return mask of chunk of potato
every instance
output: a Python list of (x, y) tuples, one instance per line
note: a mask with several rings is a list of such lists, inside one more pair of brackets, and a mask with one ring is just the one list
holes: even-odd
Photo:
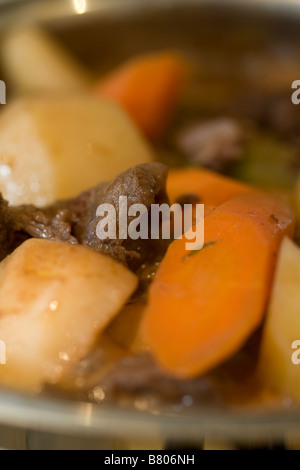
[(292, 362), (292, 355), (296, 352), (293, 348), (293, 342), (300, 339), (300, 250), (298, 246), (288, 238), (285, 238), (282, 243), (279, 256), (270, 303), (263, 333), (263, 337), (259, 363), (259, 371), (262, 381), (267, 387), (283, 396), (289, 397), (296, 400), (300, 401), (300, 365), (297, 365)]
[(0, 338), (6, 349), (6, 364), (0, 366), (0, 383), (6, 386), (38, 393), (45, 382), (54, 383), (62, 378), (63, 374), (88, 353), (96, 337), (122, 308), (137, 286), (137, 277), (125, 267), (105, 255), (98, 254), (83, 246), (44, 240), (30, 239), (24, 243), (0, 264)]
[(142, 333), (144, 312), (146, 307), (146, 304), (142, 302), (137, 302), (133, 303), (130, 303), (124, 307), (118, 315), (108, 326), (106, 333), (108, 337), (121, 347), (127, 349), (133, 353), (139, 353), (148, 351), (149, 347)]
[(8, 83), (15, 93), (19, 94), (52, 92), (65, 91), (69, 92), (86, 89), (91, 80), (87, 71), (59, 43), (42, 29), (30, 27), (30, 28), (12, 29), (5, 34), (2, 39), (1, 56), (1, 61), (6, 74)]
[(102, 181), (109, 180), (128, 168), (140, 163), (146, 163), (152, 160), (152, 151), (124, 112), (114, 104), (88, 94), (49, 98), (45, 97), (22, 99), (6, 106), (0, 117), (0, 190), (5, 198), (12, 204), (30, 203), (40, 206), (53, 202), (55, 199), (71, 197)]

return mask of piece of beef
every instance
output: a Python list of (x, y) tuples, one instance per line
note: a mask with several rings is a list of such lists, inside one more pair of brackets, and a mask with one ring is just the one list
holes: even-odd
[(169, 405), (179, 407), (183, 407), (198, 403), (210, 405), (224, 402), (220, 388), (216, 386), (215, 381), (209, 376), (187, 380), (179, 379), (169, 375), (156, 364), (152, 356), (148, 353), (133, 355), (115, 352), (110, 348), (107, 352), (104, 335), (104, 342), (96, 347), (90, 354), (68, 371), (60, 383), (45, 385), (44, 392), (49, 393), (54, 393), (68, 397), (75, 396), (80, 399), (96, 402), (134, 406), (138, 403), (143, 403), (146, 408)]
[[(167, 173), (167, 168), (159, 163), (152, 163), (139, 165), (120, 174), (110, 183), (102, 183), (72, 199), (63, 201), (59, 201), (50, 206), (43, 208), (37, 208), (32, 205), (25, 205), (9, 207), (6, 201), (1, 196), (0, 203), (0, 255), (2, 259), (24, 240), (31, 237), (62, 241), (74, 244), (80, 243), (100, 253), (104, 253), (136, 270), (145, 263), (156, 263), (158, 258), (162, 257), (170, 240), (142, 240), (122, 239), (118, 238), (114, 240), (109, 239), (101, 240), (97, 237), (96, 230), (99, 219), (96, 214), (97, 208), (100, 204), (112, 204), (116, 210), (117, 234), (119, 227), (118, 216), (120, 211), (119, 204), (119, 196), (127, 196), (128, 208), (133, 204), (144, 204), (149, 211), (151, 204), (169, 203), (165, 189)], [(127, 224), (131, 221), (134, 217), (128, 217)]]
[(60, 200), (49, 206), (42, 208), (38, 208), (32, 205), (27, 205), (13, 206), (6, 208), (9, 216), (11, 230), (16, 234), (23, 233), (29, 237), (63, 241), (75, 244), (79, 243), (76, 232), (78, 232), (80, 225), (86, 216), (95, 193), (99, 193), (99, 189), (104, 184), (100, 184), (96, 187), (82, 193), (77, 197), (67, 200)]
[(78, 243), (71, 233), (72, 225), (72, 213), (66, 208), (57, 210), (43, 209), (39, 209), (31, 205), (18, 206), (14, 207), (9, 207), (7, 201), (6, 202), (0, 194), (0, 261), (10, 254), (13, 250), (27, 239), (31, 237), (65, 241), (71, 243)]
[(216, 118), (211, 120), (193, 124), (179, 131), (176, 137), (176, 145), (179, 151), (184, 154), (186, 158), (194, 164), (204, 166), (212, 169), (218, 171), (224, 170), (229, 164), (241, 158), (242, 154), (242, 138), (243, 134), (240, 125), (234, 120), (230, 118)]
[[(129, 356), (119, 359), (114, 366), (101, 380), (101, 387), (105, 395), (106, 402), (119, 402), (125, 404), (137, 403), (140, 399), (144, 402), (148, 402), (149, 406), (154, 405), (181, 405), (183, 407), (198, 403), (209, 405), (215, 405), (223, 402), (222, 392), (215, 386), (214, 380), (209, 376), (199, 378), (182, 380), (169, 375), (157, 365), (151, 355), (145, 353), (139, 355)], [(89, 397), (93, 398), (92, 392)]]
[(15, 234), (24, 232), (29, 237), (38, 238), (42, 238), (50, 240), (59, 240), (68, 242), (74, 244), (79, 243), (72, 234), (73, 213), (67, 208), (63, 208), (55, 210), (50, 208), (44, 209), (40, 209), (30, 205), (23, 205), (25, 206), (12, 207), (10, 212), (11, 224), (14, 230)]
[(67, 209), (72, 215), (70, 220), (72, 227), (72, 234), (76, 239), (79, 243), (83, 243), (84, 232), (86, 231), (86, 227), (89, 219), (88, 215), (91, 211), (91, 207), (95, 206), (95, 201), (100, 200), (105, 190), (108, 185), (105, 181), (96, 186), (80, 194), (76, 197), (65, 201), (59, 201), (53, 204), (49, 209), (56, 211), (62, 209)]
[[(153, 163), (149, 164), (141, 164), (120, 174), (111, 184), (95, 192), (86, 217), (84, 223), (80, 225), (80, 231), (75, 229), (78, 236), (79, 242), (90, 247), (98, 252), (106, 254), (123, 263), (135, 270), (150, 259), (154, 261), (165, 252), (170, 240), (152, 240), (150, 236), (150, 220), (148, 220), (149, 231), (149, 235), (148, 239), (140, 239), (134, 240), (130, 238), (123, 239), (118, 236), (120, 227), (119, 222), (120, 207), (119, 206), (119, 197), (124, 195), (127, 199), (127, 211), (134, 204), (142, 204), (149, 210), (152, 204), (156, 204), (169, 203), (166, 191), (167, 168), (162, 163)], [(110, 204), (115, 208), (116, 214), (116, 239), (99, 239), (96, 233), (96, 228), (100, 218), (96, 215), (97, 209), (100, 204)], [(135, 217), (136, 216), (127, 216), (127, 227)]]
[(11, 251), (13, 244), (14, 246), (15, 235), (11, 225), (10, 209), (9, 209), (7, 201), (6, 202), (0, 193), (0, 261), (4, 259)]
[[(99, 385), (104, 393), (107, 401), (134, 403), (139, 400), (148, 400), (157, 404), (180, 404), (187, 407), (192, 404), (205, 405), (221, 405), (254, 403), (263, 395), (262, 385), (257, 375), (257, 366), (259, 347), (261, 340), (262, 329), (259, 329), (251, 336), (240, 350), (229, 359), (217, 367), (198, 377), (181, 379), (169, 374), (157, 364), (152, 355), (148, 353), (124, 357), (117, 360), (114, 365), (101, 377)], [(93, 386), (98, 388), (97, 383)]]

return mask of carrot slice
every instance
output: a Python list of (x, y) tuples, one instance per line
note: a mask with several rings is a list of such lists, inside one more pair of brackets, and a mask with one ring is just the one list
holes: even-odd
[(178, 199), (186, 194), (194, 194), (198, 196), (201, 203), (208, 204), (215, 207), (233, 197), (238, 195), (258, 192), (259, 190), (251, 186), (203, 168), (185, 168), (181, 169), (174, 169), (169, 171), (167, 182), (167, 190), (171, 203), (176, 202)]
[(141, 130), (151, 139), (155, 139), (161, 136), (165, 130), (171, 117), (178, 98), (187, 75), (187, 63), (178, 55), (171, 52), (165, 52), (142, 56), (131, 60), (100, 81), (95, 87), (95, 92), (100, 95), (112, 99), (118, 103), (126, 110), (136, 123)]
[(149, 292), (149, 302), (145, 313), (144, 333), (154, 355), (161, 366), (174, 375), (181, 377), (192, 377), (205, 372), (228, 358), (240, 348), (248, 337), (262, 321), (269, 295), (276, 258), (282, 238), (285, 234), (292, 235), (294, 226), (294, 216), (290, 209), (282, 202), (268, 195), (251, 194), (236, 197), (219, 206), (205, 217), (205, 244), (201, 250), (187, 252), (184, 238), (175, 240), (171, 245), (158, 270)]

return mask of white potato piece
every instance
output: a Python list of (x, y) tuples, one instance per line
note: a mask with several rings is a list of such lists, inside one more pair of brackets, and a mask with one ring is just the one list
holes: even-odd
[(41, 29), (32, 27), (23, 29), (13, 29), (6, 33), (2, 39), (1, 56), (1, 61), (7, 77), (7, 81), (14, 92), (18, 94), (54, 92), (65, 91), (69, 92), (86, 89), (91, 80), (88, 73), (80, 63), (69, 53), (51, 36)]
[(143, 320), (146, 303), (142, 302), (136, 302), (127, 304), (112, 322), (108, 326), (106, 330), (106, 335), (119, 346), (128, 350), (135, 354), (149, 351), (150, 348), (145, 339), (142, 331), (143, 327)]
[(137, 277), (125, 267), (105, 255), (98, 254), (83, 246), (38, 239), (30, 239), (24, 243), (0, 264), (0, 339), (6, 346), (6, 364), (0, 366), (0, 384), (10, 387), (31, 392), (39, 392), (45, 382), (54, 383), (62, 379), (64, 373), (88, 353), (98, 335), (118, 313), (136, 288), (137, 284)]
[(127, 116), (117, 105), (88, 94), (74, 95), (52, 98), (43, 97), (22, 99), (6, 106), (0, 117), (0, 190), (5, 198), (12, 204), (30, 203), (40, 206), (50, 203), (59, 198), (66, 198), (74, 196), (99, 182), (109, 180), (128, 168), (141, 163), (153, 161), (153, 154), (151, 149)]
[(264, 328), (262, 344), (259, 363), (259, 370), (262, 381), (268, 388), (282, 396), (288, 397), (300, 401), (300, 365), (293, 364), (292, 359), (292, 354), (298, 351), (292, 348), (294, 340), (300, 340), (300, 250), (298, 246), (287, 237), (282, 242), (266, 321)]

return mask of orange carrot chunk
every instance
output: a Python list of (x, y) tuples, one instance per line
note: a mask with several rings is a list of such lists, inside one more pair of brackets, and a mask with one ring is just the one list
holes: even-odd
[(159, 138), (164, 132), (168, 125), (187, 75), (187, 66), (184, 60), (179, 55), (169, 52), (165, 52), (142, 56), (131, 60), (100, 81), (95, 87), (95, 92), (100, 95), (112, 99), (122, 106), (132, 118), (140, 129), (151, 139)]
[(200, 201), (201, 202), (215, 207), (233, 197), (238, 195), (258, 192), (258, 189), (238, 181), (203, 168), (192, 168), (174, 169), (169, 170), (167, 182), (167, 192), (171, 202), (173, 203), (186, 194), (194, 194), (198, 196)]
[(269, 295), (277, 255), (283, 235), (292, 235), (294, 227), (294, 216), (290, 209), (282, 202), (268, 195), (251, 194), (234, 197), (208, 214), (204, 221), (205, 243), (201, 250), (187, 252), (185, 247), (186, 239), (177, 239), (171, 245), (158, 270), (149, 292), (149, 303), (145, 313), (144, 334), (159, 364), (172, 374), (185, 378), (196, 376), (204, 373), (227, 359), (241, 347), (249, 336), (259, 325), (263, 319)]

